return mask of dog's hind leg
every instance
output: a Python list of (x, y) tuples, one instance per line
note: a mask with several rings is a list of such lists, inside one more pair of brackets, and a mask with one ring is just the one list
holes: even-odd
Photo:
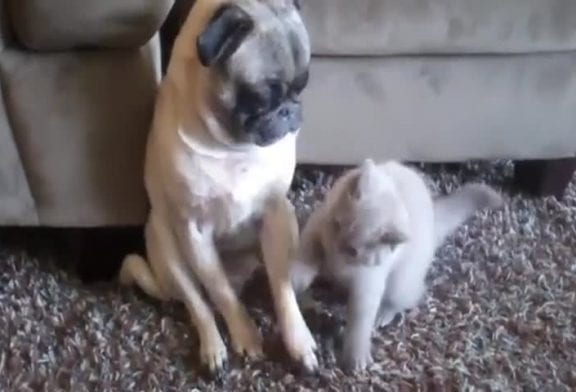
[(163, 293), (156, 280), (149, 266), (144, 258), (135, 254), (130, 254), (124, 259), (119, 276), (119, 280), (121, 284), (128, 286), (135, 284), (142, 289), (145, 293), (154, 298), (161, 300), (166, 300), (167, 296)]

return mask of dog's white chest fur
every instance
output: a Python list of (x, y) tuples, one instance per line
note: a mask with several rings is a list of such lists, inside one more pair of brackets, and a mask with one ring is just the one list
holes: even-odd
[(284, 193), (288, 190), (293, 175), (295, 163), (295, 135), (289, 135), (283, 140), (269, 147), (255, 149), (247, 152), (228, 153), (224, 156), (199, 154), (183, 145), (171, 164), (171, 198), (176, 198), (179, 209), (178, 213), (187, 215), (187, 219), (193, 219), (202, 227), (213, 231), (217, 237), (231, 234), (262, 213), (267, 198), (272, 191), (279, 191)]

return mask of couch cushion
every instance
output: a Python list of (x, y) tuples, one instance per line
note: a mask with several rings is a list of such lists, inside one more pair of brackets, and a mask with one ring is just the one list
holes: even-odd
[(571, 0), (307, 0), (303, 11), (310, 30), (314, 53), (318, 55), (367, 55), (457, 53), (518, 53), (548, 51), (560, 51), (576, 49), (576, 1)]
[(164, 20), (174, 0), (9, 0), (9, 8), (13, 27), (21, 44), (31, 49), (40, 50), (64, 50), (79, 47), (107, 47), (111, 48), (135, 46), (142, 45), (154, 35)]
[(145, 219), (148, 209), (142, 174), (146, 140), (152, 115), (159, 76), (157, 60), (158, 40), (154, 39), (149, 44), (138, 50), (71, 51), (55, 53), (34, 53), (6, 50), (0, 58), (0, 69), (6, 106), (20, 151), (21, 157), (35, 202), (40, 225), (53, 226), (88, 226), (141, 224)]
[(576, 52), (536, 54), (505, 56), (478, 55), (474, 56), (411, 56), (391, 58), (357, 57), (341, 58), (315, 57), (312, 64), (310, 84), (304, 94), (305, 126), (299, 137), (298, 156), (300, 162), (319, 164), (357, 164), (364, 158), (446, 162), (473, 159), (526, 159), (574, 157), (576, 152), (576, 75), (575, 70)]

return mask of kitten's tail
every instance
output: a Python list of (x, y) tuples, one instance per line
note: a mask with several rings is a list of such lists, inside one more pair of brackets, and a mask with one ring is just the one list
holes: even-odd
[(436, 243), (438, 246), (462, 224), (476, 212), (485, 208), (489, 208), (493, 209), (502, 207), (504, 203), (502, 196), (494, 189), (486, 185), (482, 184), (473, 183), (465, 185), (448, 195), (439, 197), (434, 200), (434, 219)]

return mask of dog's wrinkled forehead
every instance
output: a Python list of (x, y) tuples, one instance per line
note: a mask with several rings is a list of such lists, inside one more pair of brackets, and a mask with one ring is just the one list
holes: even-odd
[(197, 45), (199, 60), (206, 67), (216, 66), (234, 81), (252, 84), (257, 84), (267, 79), (291, 80), (307, 69), (310, 58), (310, 46), (308, 34), (302, 20), (295, 0), (233, 0), (223, 2), (215, 11), (197, 40)]
[(283, 80), (291, 80), (308, 67), (310, 59), (309, 39), (299, 13), (292, 0), (269, 0), (265, 1), (249, 1), (240, 3), (245, 11), (254, 19), (254, 29), (227, 62), (227, 71), (235, 79), (250, 83), (257, 83), (263, 79), (272, 78)]

